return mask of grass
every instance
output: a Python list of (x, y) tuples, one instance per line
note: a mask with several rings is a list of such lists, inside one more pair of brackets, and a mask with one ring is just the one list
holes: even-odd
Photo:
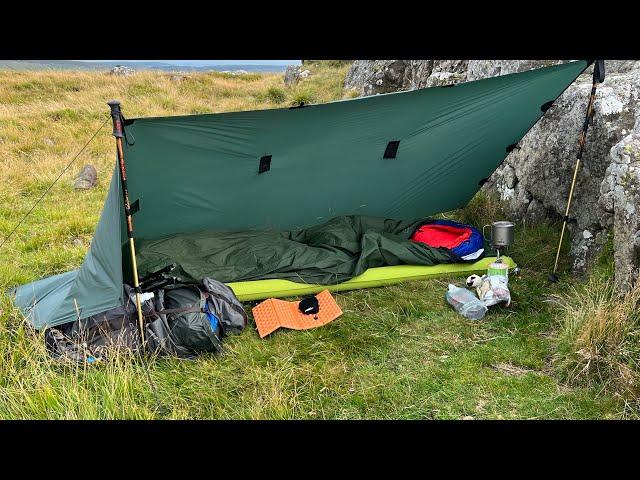
[(611, 276), (608, 272), (603, 275), (601, 271), (596, 270), (585, 284), (573, 286), (568, 293), (554, 297), (555, 302), (561, 310), (557, 340), (557, 351), (554, 357), (554, 365), (560, 378), (573, 384), (587, 386), (621, 398), (625, 404), (624, 415), (633, 418), (640, 417), (640, 294), (640, 285), (623, 295), (617, 295), (614, 290)]
[[(548, 300), (550, 294), (571, 295), (575, 282), (565, 282), (551, 288), (545, 280), (552, 261), (557, 226), (543, 225), (534, 228), (519, 226), (511, 253), (523, 271), (511, 280), (513, 303), (509, 308), (493, 308), (482, 322), (468, 322), (448, 307), (443, 298), (447, 283), (462, 279), (442, 279), (336, 294), (345, 315), (324, 327), (307, 331), (281, 330), (261, 341), (252, 323), (242, 334), (228, 339), (222, 356), (204, 355), (194, 362), (169, 358), (136, 359), (120, 354), (108, 363), (86, 366), (60, 364), (47, 356), (41, 335), (31, 330), (3, 292), (0, 301), (0, 418), (269, 418), (399, 418), (403, 419), (516, 418), (615, 418), (625, 415), (626, 401), (595, 384), (576, 382), (565, 376), (557, 364), (559, 319), (567, 310)], [(294, 87), (285, 87), (279, 74), (236, 76), (213, 73), (192, 75), (180, 81), (164, 73), (142, 72), (130, 77), (115, 77), (93, 72), (0, 72), (0, 233), (5, 236), (107, 116), (106, 100), (121, 99), (126, 117), (284, 107), (302, 100), (320, 102), (354, 95), (341, 89), (347, 65), (314, 61), (304, 65), (312, 74)], [(88, 248), (104, 199), (114, 162), (113, 140), (107, 125), (67, 175), (59, 182), (0, 253), (0, 290), (79, 266)], [(482, 193), (464, 210), (448, 215), (480, 225), (501, 215), (497, 203)], [(73, 177), (88, 162), (98, 168), (98, 187), (87, 191), (72, 190)]]

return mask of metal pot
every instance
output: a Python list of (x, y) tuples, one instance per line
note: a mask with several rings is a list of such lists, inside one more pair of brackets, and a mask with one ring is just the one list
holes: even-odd
[(510, 246), (514, 241), (514, 234), (515, 224), (508, 221), (497, 221), (483, 227), (483, 236), (485, 231), (486, 227), (491, 227), (491, 236), (489, 240), (492, 245), (496, 248), (502, 248)]

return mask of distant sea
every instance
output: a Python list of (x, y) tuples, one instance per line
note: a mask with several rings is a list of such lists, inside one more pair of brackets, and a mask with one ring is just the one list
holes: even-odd
[(286, 69), (286, 65), (256, 64), (209, 65), (201, 66), (168, 64), (160, 62), (131, 62), (121, 63), (113, 61), (93, 62), (66, 60), (0, 60), (0, 70), (108, 70), (117, 65), (123, 65), (134, 70), (186, 71), (197, 71), (201, 72), (212, 71), (231, 71), (244, 70), (250, 72), (282, 72)]

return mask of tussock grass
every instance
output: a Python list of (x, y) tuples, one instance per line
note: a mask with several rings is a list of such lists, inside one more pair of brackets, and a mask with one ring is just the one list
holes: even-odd
[[(544, 301), (549, 291), (545, 278), (552, 265), (557, 226), (516, 229), (516, 243), (510, 253), (522, 269), (522, 274), (511, 279), (513, 302), (509, 308), (494, 308), (482, 322), (470, 322), (457, 315), (443, 300), (447, 282), (462, 282), (461, 278), (445, 278), (335, 295), (345, 315), (322, 328), (306, 331), (280, 330), (260, 340), (252, 322), (242, 335), (227, 338), (223, 356), (204, 355), (195, 361), (166, 358), (147, 359), (151, 383), (142, 360), (121, 354), (91, 366), (63, 364), (47, 356), (42, 336), (31, 330), (4, 293), (10, 287), (78, 267), (89, 247), (115, 163), (113, 140), (108, 123), (84, 154), (32, 214), (13, 239), (0, 250), (0, 394), (0, 418), (270, 418), (598, 418), (618, 415), (621, 402), (586, 385), (564, 385), (551, 373), (548, 360), (553, 353), (554, 306)], [(312, 74), (293, 87), (285, 87), (281, 74), (232, 75), (217, 73), (190, 74), (185, 77), (142, 71), (130, 77), (114, 77), (98, 72), (0, 72), (0, 235), (6, 235), (89, 137), (108, 116), (107, 100), (121, 99), (125, 116), (130, 117), (286, 107), (301, 100), (321, 102), (354, 96), (341, 88), (348, 65), (342, 62), (311, 61), (305, 64)], [(480, 225), (501, 217), (496, 203), (478, 195), (467, 209), (446, 215)], [(98, 170), (98, 187), (87, 191), (73, 191), (73, 176), (88, 162)]]
[(272, 102), (278, 104), (283, 103), (286, 99), (286, 92), (282, 89), (278, 87), (270, 87), (267, 91), (267, 98)]
[(92, 365), (84, 365), (56, 360), (47, 353), (42, 332), (38, 333), (26, 325), (18, 312), (14, 310), (3, 300), (3, 308), (9, 309), (9, 315), (3, 315), (3, 324), (0, 332), (0, 418), (7, 419), (125, 419), (152, 419), (157, 413), (158, 409), (153, 399), (141, 359), (122, 352), (110, 352), (110, 361)]
[(616, 295), (611, 278), (595, 274), (585, 284), (574, 286), (565, 295), (554, 297), (561, 310), (559, 319), (558, 350), (554, 357), (554, 363), (558, 372), (566, 381), (601, 389), (606, 393), (620, 395), (626, 402), (625, 413), (636, 416), (640, 410), (640, 322), (640, 287), (635, 288), (625, 295)]

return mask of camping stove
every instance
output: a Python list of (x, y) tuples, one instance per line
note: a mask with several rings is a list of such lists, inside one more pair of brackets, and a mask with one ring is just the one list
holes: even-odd
[(510, 246), (514, 241), (514, 234), (515, 224), (508, 221), (497, 221), (489, 225), (485, 225), (483, 228), (483, 235), (487, 227), (491, 226), (491, 235), (489, 241), (496, 250), (497, 254), (496, 262), (501, 263), (500, 250)]

